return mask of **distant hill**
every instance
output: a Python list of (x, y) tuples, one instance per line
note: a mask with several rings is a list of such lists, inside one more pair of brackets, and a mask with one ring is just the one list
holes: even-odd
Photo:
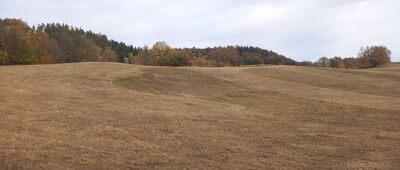
[(155, 46), (162, 44), (170, 50), (158, 51), (154, 48), (143, 47), (136, 47), (112, 40), (108, 39), (106, 35), (84, 30), (80, 28), (58, 23), (42, 24), (31, 27), (26, 23), (18, 19), (0, 19), (0, 65), (37, 64), (64, 63), (68, 63), (94, 61), (121, 62), (136, 64), (174, 66), (233, 66), (263, 64), (290, 65), (294, 65), (295, 61), (291, 59), (272, 51), (250, 46), (237, 46), (217, 47), (201, 49), (197, 48), (175, 49), (168, 46), (163, 42), (159, 42)]

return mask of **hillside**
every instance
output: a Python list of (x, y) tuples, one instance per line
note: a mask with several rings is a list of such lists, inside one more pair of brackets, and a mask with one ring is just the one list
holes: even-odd
[(400, 64), (365, 70), (351, 70), (309, 67), (283, 66), (228, 67), (222, 68), (201, 68), (193, 67), (173, 68), (142, 66), (113, 63), (79, 63), (73, 64), (38, 65), (30, 66), (0, 66), (0, 162), (0, 167), (31, 169), (182, 169), (272, 169), (290, 168), (299, 169), (357, 169), (361, 168), (376, 169), (394, 169), (400, 165)]

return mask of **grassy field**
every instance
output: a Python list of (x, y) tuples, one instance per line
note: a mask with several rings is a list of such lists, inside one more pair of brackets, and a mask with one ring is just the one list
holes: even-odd
[(110, 63), (81, 63), (73, 64), (22, 66), (5, 66), (0, 68), (0, 169), (365, 169), (395, 169), (400, 167), (400, 64), (392, 65), (381, 68), (362, 70), (342, 70), (323, 68), (280, 66), (237, 67), (215, 68), (174, 68), (150, 67)]

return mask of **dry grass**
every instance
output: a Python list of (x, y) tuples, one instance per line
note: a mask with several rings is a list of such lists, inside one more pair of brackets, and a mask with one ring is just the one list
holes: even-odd
[(400, 164), (400, 65), (392, 65), (384, 68), (364, 70), (341, 70), (320, 68), (273, 66), (229, 68), (173, 68), (149, 67), (108, 63), (81, 63), (75, 64), (0, 67), (0, 169), (283, 169), (397, 169)]

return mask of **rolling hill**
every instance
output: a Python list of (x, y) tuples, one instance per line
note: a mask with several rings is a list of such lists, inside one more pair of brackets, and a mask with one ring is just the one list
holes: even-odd
[(309, 67), (283, 66), (268, 66), (209, 68), (188, 67), (176, 68), (141, 66), (112, 63), (78, 63), (65, 64), (0, 67), (0, 167), (27, 169), (285, 169), (397, 169), (400, 165), (400, 64), (394, 64), (379, 68), (363, 70), (351, 70)]

